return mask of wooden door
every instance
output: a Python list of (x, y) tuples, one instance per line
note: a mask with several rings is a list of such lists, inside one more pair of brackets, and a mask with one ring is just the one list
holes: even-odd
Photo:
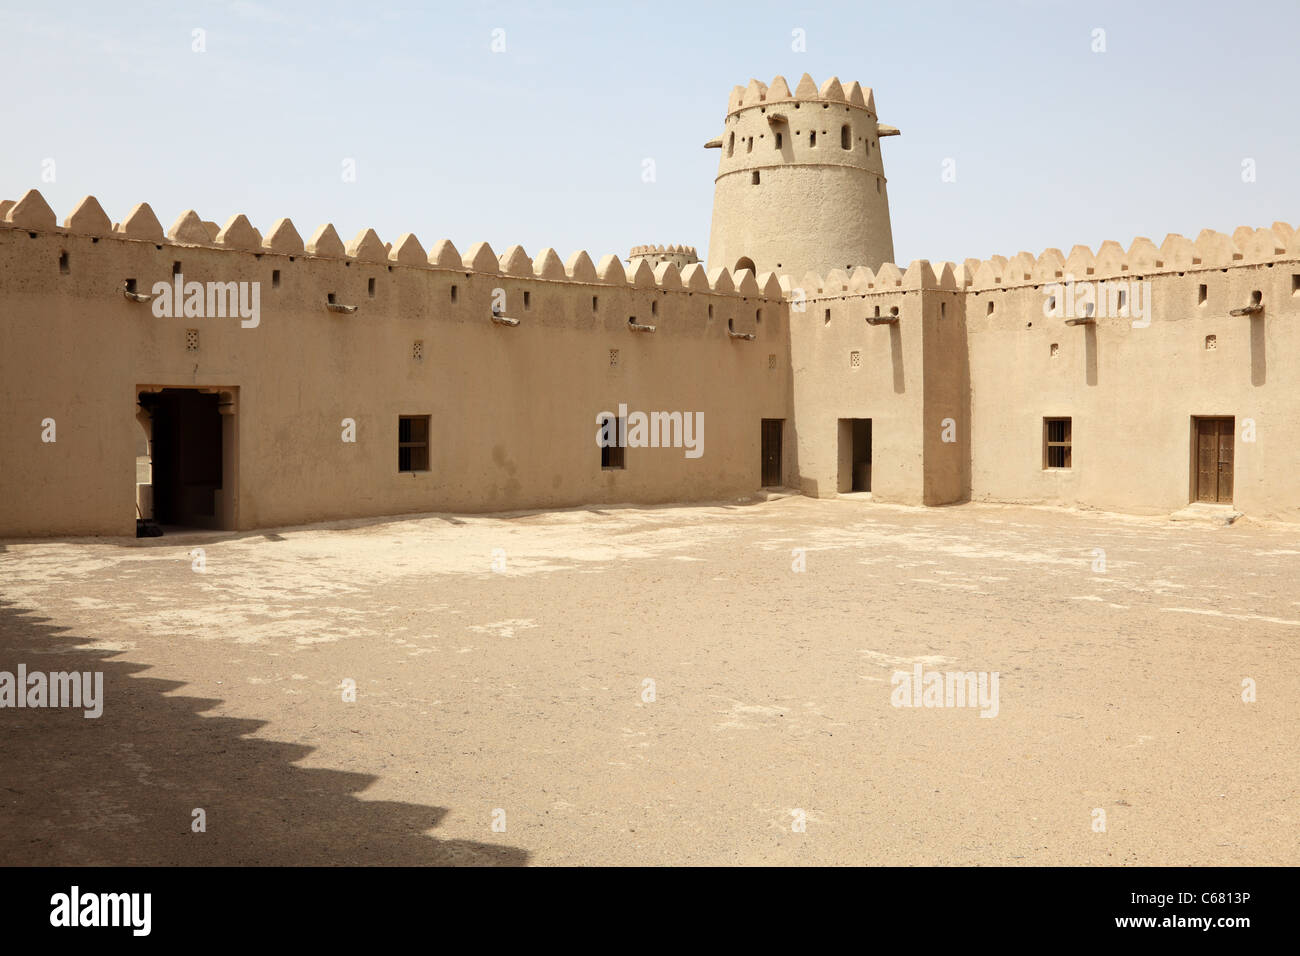
[(761, 479), (763, 487), (774, 487), (782, 485), (782, 436), (784, 420), (764, 419), (762, 423), (761, 446)]
[(1235, 418), (1197, 418), (1196, 423), (1196, 501), (1215, 503), (1231, 503), (1233, 496), (1234, 472)]

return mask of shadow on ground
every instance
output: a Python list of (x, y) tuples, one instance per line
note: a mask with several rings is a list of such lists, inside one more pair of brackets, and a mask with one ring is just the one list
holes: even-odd
[[(0, 670), (15, 674), (21, 662), (29, 671), (103, 671), (105, 704), (102, 717), (86, 720), (81, 709), (0, 709), (0, 865), (524, 865), (529, 853), (519, 848), (459, 840), (441, 841), (423, 834), (440, 823), (448, 809), (395, 802), (367, 801), (356, 796), (378, 778), (371, 775), (294, 766), (315, 748), (249, 737), (266, 722), (201, 715), (221, 701), (173, 694), (182, 683), (140, 676), (147, 666), (119, 659), (118, 653), (78, 647), (89, 642), (11, 603), (0, 601)], [(206, 810), (207, 833), (191, 832), (192, 810)]]

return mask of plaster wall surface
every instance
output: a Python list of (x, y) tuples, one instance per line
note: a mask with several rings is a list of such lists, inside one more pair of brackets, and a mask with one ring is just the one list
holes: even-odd
[[(599, 278), (584, 254), (577, 270), (586, 280), (495, 274), (386, 260), (250, 251), (19, 228), (0, 228), (0, 369), (7, 409), (0, 421), (0, 535), (134, 533), (138, 387), (225, 388), (237, 403), (237, 486), (224, 489), (239, 529), (333, 518), (435, 511), (481, 512), (585, 504), (719, 499), (754, 492), (760, 484), (760, 419), (790, 418), (787, 310), (773, 279), (766, 299), (749, 273), (739, 277), (747, 292), (712, 292), (698, 265), (686, 290), (672, 265), (628, 279), (614, 260)], [(261, 316), (257, 328), (243, 328), (238, 317), (154, 317), (151, 303), (128, 301), (121, 292), (126, 277), (144, 294), (179, 268), (186, 281), (261, 282)], [(683, 448), (627, 448), (625, 470), (601, 470), (597, 415), (623, 403), (630, 411), (703, 413), (703, 455), (688, 459)], [(398, 472), (398, 423), (401, 415), (431, 416), (428, 471)], [(507, 327), (491, 320), (497, 289), (504, 290)], [(42, 442), (42, 420), (56, 420), (57, 441)], [(359, 306), (353, 315), (327, 311), (330, 292), (338, 304)], [(341, 440), (345, 417), (356, 421), (356, 442)], [(198, 351), (187, 351), (187, 328), (199, 332)], [(656, 331), (630, 331), (629, 318)], [(728, 336), (728, 323), (754, 341)], [(730, 291), (731, 278), (723, 274), (714, 283)]]

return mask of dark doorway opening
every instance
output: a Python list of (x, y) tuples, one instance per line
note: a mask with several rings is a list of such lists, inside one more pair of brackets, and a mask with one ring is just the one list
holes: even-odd
[(839, 471), (838, 488), (839, 492), (870, 492), (872, 488), (872, 419), (839, 419)]
[(1193, 501), (1230, 504), (1233, 499), (1235, 432), (1235, 419), (1231, 417), (1198, 417), (1193, 419)]
[(224, 528), (223, 487), (223, 423), (220, 394), (194, 389), (167, 389), (140, 393), (138, 402), (149, 418), (153, 516), (158, 525), (214, 529)]
[(778, 487), (782, 485), (782, 448), (784, 420), (776, 419), (761, 419), (761, 481), (763, 487)]

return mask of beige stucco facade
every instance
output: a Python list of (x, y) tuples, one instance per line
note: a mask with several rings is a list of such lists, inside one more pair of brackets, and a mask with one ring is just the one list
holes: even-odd
[[(219, 229), (188, 210), (166, 231), (145, 203), (115, 224), (90, 196), (61, 221), (35, 189), (0, 207), (0, 536), (129, 534), (156, 503), (180, 526), (245, 529), (350, 517), (738, 498), (774, 484), (822, 497), (859, 492), (889, 503), (940, 505), (972, 500), (1038, 503), (1159, 514), (1204, 498), (1207, 466), (1221, 503), (1253, 516), (1300, 521), (1300, 370), (1291, 358), (1300, 346), (1300, 237), (1287, 224), (1149, 241), (951, 263), (894, 265), (879, 137), (897, 132), (877, 124), (871, 91), (803, 77), (792, 95), (782, 79), (733, 91), (724, 129), (707, 272), (690, 246), (637, 247), (628, 259), (492, 250), (482, 242), (462, 254), (444, 239), (427, 249), (410, 233), (386, 244), (369, 229), (345, 245), (328, 225), (304, 239), (287, 219), (258, 230), (241, 215)], [(618, 461), (597, 445), (598, 415), (625, 411), (700, 416), (700, 455), (679, 447), (629, 447)], [(156, 288), (179, 282), (258, 290), (258, 316), (161, 310)], [(1123, 308), (1083, 308), (1084, 288), (1104, 282), (1127, 295)], [(146, 437), (154, 462), (138, 472), (137, 453)]]

